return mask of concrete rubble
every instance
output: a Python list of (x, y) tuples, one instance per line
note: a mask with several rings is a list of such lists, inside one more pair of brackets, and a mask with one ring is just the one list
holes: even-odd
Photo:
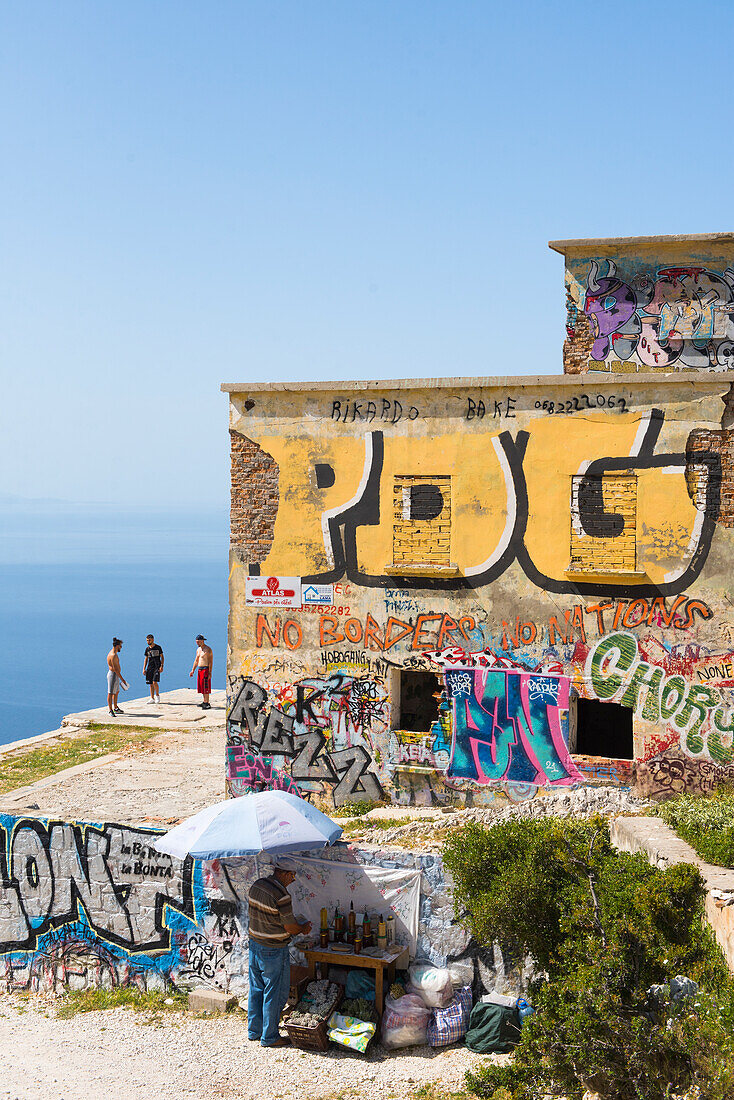
[[(528, 819), (535, 820), (551, 816), (588, 818), (596, 814), (607, 816), (642, 814), (652, 803), (636, 796), (629, 790), (611, 786), (585, 786), (574, 789), (564, 789), (515, 803), (499, 802), (495, 805), (470, 808), (449, 813), (438, 811), (430, 816), (424, 813), (417, 819), (379, 831), (380, 841), (385, 844), (408, 844), (418, 841), (424, 846), (439, 848), (450, 830), (472, 822), (489, 825), (511, 819)], [(369, 813), (364, 819), (365, 833), (372, 832)], [(350, 830), (350, 838), (363, 835)]]

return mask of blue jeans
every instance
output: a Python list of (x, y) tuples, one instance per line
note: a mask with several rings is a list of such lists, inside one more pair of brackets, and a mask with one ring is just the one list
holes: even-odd
[(288, 998), (290, 986), (290, 966), (289, 947), (265, 947), (250, 940), (249, 953), (248, 1039), (259, 1040), (263, 1046), (273, 1045), (279, 1038), (279, 1020)]

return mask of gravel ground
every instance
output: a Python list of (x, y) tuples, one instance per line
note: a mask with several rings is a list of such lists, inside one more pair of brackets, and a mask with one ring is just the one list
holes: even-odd
[(378, 1047), (366, 1057), (332, 1049), (323, 1054), (312, 1054), (289, 1048), (268, 1051), (247, 1040), (245, 1017), (239, 1012), (208, 1019), (175, 1012), (158, 1017), (121, 1008), (58, 1019), (51, 997), (0, 994), (0, 1100), (105, 1100), (112, 1096), (125, 1100), (211, 1100), (217, 1098), (260, 1100), (354, 1097), (363, 1100), (385, 1100), (411, 1097), (419, 1086), (431, 1081), (450, 1089), (460, 1089), (467, 1069), (487, 1059), (458, 1046), (435, 1052), (427, 1047), (389, 1053)]

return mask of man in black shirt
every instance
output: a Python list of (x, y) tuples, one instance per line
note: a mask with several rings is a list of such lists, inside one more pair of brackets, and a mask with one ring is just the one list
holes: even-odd
[(164, 657), (162, 649), (154, 640), (154, 635), (148, 634), (143, 671), (147, 683), (150, 687), (151, 700), (160, 703), (159, 681), (164, 662)]

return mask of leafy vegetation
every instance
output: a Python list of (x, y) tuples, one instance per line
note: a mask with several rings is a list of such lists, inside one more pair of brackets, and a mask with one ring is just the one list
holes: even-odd
[(468, 1093), (464, 1090), (456, 1091), (446, 1089), (442, 1086), (434, 1083), (427, 1083), (420, 1086), (410, 1094), (413, 1100), (470, 1100)]
[[(495, 1100), (535, 1100), (552, 1095), (579, 1100), (588, 1089), (612, 1100), (660, 1100), (696, 1087), (698, 1100), (723, 1100), (734, 1097), (734, 985), (713, 936), (702, 923), (703, 883), (695, 866), (679, 865), (660, 871), (642, 857), (613, 850), (604, 818), (585, 820), (506, 821), (487, 829), (473, 824), (450, 835), (445, 850), (445, 863), (455, 879), (455, 899), (475, 937), (488, 945), (497, 940), (512, 953), (533, 955), (541, 975), (532, 986), (530, 998), (537, 1011), (525, 1021), (511, 1066), (484, 1066), (468, 1076), (468, 1085), (477, 1095)], [(648, 989), (681, 973), (700, 983), (699, 996), (673, 1003), (669, 997), (654, 1002)]]
[(371, 819), (367, 821), (360, 820), (350, 821), (343, 826), (343, 832), (347, 835), (362, 833), (368, 830), (386, 830), (406, 823), (404, 819), (388, 818), (382, 819)]
[(381, 801), (362, 800), (355, 800), (343, 804), (338, 807), (338, 817), (363, 817), (373, 809), (383, 804)]
[(103, 1011), (121, 1007), (146, 1012), (165, 1012), (180, 1011), (186, 1008), (187, 1004), (186, 994), (177, 991), (167, 992), (142, 992), (136, 989), (119, 987), (112, 989), (97, 988), (65, 993), (56, 1013), (61, 1018), (69, 1018), (80, 1013)]
[(719, 786), (710, 796), (692, 795), (683, 795), (656, 805), (652, 812), (661, 818), (707, 862), (734, 869), (734, 789)]
[(0, 794), (19, 787), (29, 785), (41, 779), (71, 767), (110, 753), (127, 750), (134, 751), (142, 747), (153, 737), (161, 733), (155, 728), (109, 726), (100, 724), (84, 730), (82, 734), (64, 735), (50, 743), (41, 745), (33, 749), (0, 755)]

